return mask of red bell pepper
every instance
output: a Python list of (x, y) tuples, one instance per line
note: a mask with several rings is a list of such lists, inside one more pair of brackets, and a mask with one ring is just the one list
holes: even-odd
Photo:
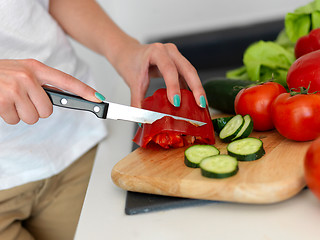
[(196, 120), (208, 123), (202, 126), (195, 126), (188, 122), (181, 120), (177, 120), (170, 117), (164, 117), (151, 124), (144, 124), (138, 129), (133, 141), (142, 147), (148, 147), (157, 144), (166, 149), (169, 148), (176, 148), (186, 146), (196, 142), (196, 143), (207, 144), (214, 144), (215, 142), (213, 125), (207, 108), (202, 108), (198, 106), (191, 91), (183, 89), (181, 91), (181, 107), (175, 107), (168, 101), (166, 89), (159, 89), (151, 96), (143, 100), (142, 104), (142, 108), (145, 109), (164, 113)]
[(311, 30), (309, 34), (298, 39), (295, 46), (295, 55), (297, 59), (302, 56), (306, 54), (320, 49), (320, 28), (316, 28), (318, 29)]

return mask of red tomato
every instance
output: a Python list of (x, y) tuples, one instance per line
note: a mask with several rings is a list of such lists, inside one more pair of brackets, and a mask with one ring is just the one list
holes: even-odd
[(309, 88), (309, 92), (320, 91), (320, 50), (317, 50), (302, 56), (293, 63), (290, 67), (288, 71), (287, 78), (287, 84), (290, 89), (297, 89), (301, 87)]
[(298, 39), (295, 46), (295, 55), (297, 59), (302, 56), (306, 54), (320, 49), (320, 28), (318, 28), (313, 30), (309, 33), (309, 34)]
[(255, 130), (259, 131), (263, 131), (270, 130), (274, 128), (271, 117), (271, 104), (276, 97), (280, 94), (286, 92), (285, 88), (281, 85), (277, 83), (273, 82), (267, 82), (262, 84), (243, 89), (238, 93), (235, 99), (235, 113), (243, 115), (249, 114), (252, 118)]
[(320, 138), (317, 138), (316, 140), (312, 142), (306, 153), (304, 161), (304, 170), (306, 183), (310, 190), (320, 199)]
[(306, 141), (313, 140), (320, 135), (320, 94), (299, 94), (292, 96), (288, 93), (283, 93), (276, 98), (272, 104), (271, 109), (272, 120), (278, 132), (285, 137), (292, 140), (299, 141)]

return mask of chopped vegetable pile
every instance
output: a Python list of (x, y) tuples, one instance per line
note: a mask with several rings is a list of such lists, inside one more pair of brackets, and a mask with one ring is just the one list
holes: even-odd
[(239, 170), (238, 161), (252, 161), (261, 158), (265, 153), (263, 143), (260, 139), (252, 137), (248, 137), (251, 133), (253, 129), (253, 123), (250, 115), (246, 115), (243, 117), (238, 114), (231, 117), (223, 117), (212, 119), (214, 125), (218, 127), (219, 136), (222, 141), (231, 142), (226, 146), (228, 154), (220, 154), (220, 150), (211, 145), (193, 145), (185, 150), (185, 158), (184, 162), (186, 166), (193, 168), (200, 168), (202, 176), (210, 178), (227, 178), (235, 175)]

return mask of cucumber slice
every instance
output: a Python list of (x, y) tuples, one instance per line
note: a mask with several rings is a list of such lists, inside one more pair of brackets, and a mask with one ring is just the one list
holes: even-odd
[(242, 118), (244, 119), (244, 123), (241, 129), (238, 133), (235, 138), (232, 139), (232, 141), (236, 140), (237, 139), (245, 138), (249, 136), (253, 130), (253, 123), (252, 119), (250, 115), (246, 115)]
[(185, 150), (185, 165), (189, 167), (195, 168), (199, 167), (199, 164), (204, 158), (215, 155), (218, 155), (220, 152), (217, 148), (211, 145), (193, 145)]
[(213, 119), (212, 121), (214, 129), (214, 131), (218, 134), (220, 133), (223, 128), (232, 117), (231, 116), (229, 117), (222, 117)]
[(236, 137), (238, 133), (241, 129), (244, 123), (244, 121), (243, 117), (239, 114), (231, 118), (221, 131), (219, 135), (220, 139), (224, 142), (229, 142)]
[(202, 160), (199, 165), (201, 170), (201, 174), (206, 177), (213, 178), (225, 178), (230, 177), (234, 175), (238, 172), (238, 163), (237, 159), (231, 156), (224, 154), (220, 155), (218, 155), (209, 157)]
[(228, 144), (227, 149), (228, 154), (236, 158), (240, 161), (251, 161), (256, 160), (262, 157), (265, 153), (265, 151), (263, 147), (263, 143), (260, 139), (249, 137), (250, 138), (245, 138), (237, 140), (234, 141)]

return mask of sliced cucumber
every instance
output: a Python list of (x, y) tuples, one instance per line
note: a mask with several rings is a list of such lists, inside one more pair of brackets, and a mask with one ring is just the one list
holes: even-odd
[(202, 160), (199, 165), (201, 170), (201, 174), (206, 177), (213, 178), (225, 178), (230, 177), (234, 175), (238, 172), (238, 163), (237, 159), (231, 156), (224, 154), (220, 155), (219, 155), (208, 157)]
[(218, 155), (220, 152), (217, 148), (211, 145), (193, 145), (185, 150), (185, 165), (189, 167), (195, 168), (199, 167), (199, 164), (204, 158), (215, 155)]
[(236, 137), (238, 133), (241, 129), (244, 123), (244, 121), (243, 117), (239, 114), (233, 117), (229, 120), (221, 131), (219, 135), (220, 139), (224, 142), (229, 142)]
[(238, 133), (234, 139), (231, 140), (233, 141), (239, 139), (248, 137), (250, 135), (253, 130), (253, 123), (252, 119), (250, 115), (246, 115), (242, 118), (244, 119), (244, 123), (241, 129)]
[(261, 158), (265, 153), (265, 151), (263, 147), (263, 143), (260, 139), (249, 137), (250, 138), (245, 138), (237, 140), (234, 141), (228, 144), (227, 149), (228, 154), (236, 158), (240, 161), (252, 161)]
[(232, 117), (231, 116), (229, 117), (222, 117), (213, 119), (212, 121), (214, 129), (214, 131), (218, 134), (220, 133), (223, 128)]

